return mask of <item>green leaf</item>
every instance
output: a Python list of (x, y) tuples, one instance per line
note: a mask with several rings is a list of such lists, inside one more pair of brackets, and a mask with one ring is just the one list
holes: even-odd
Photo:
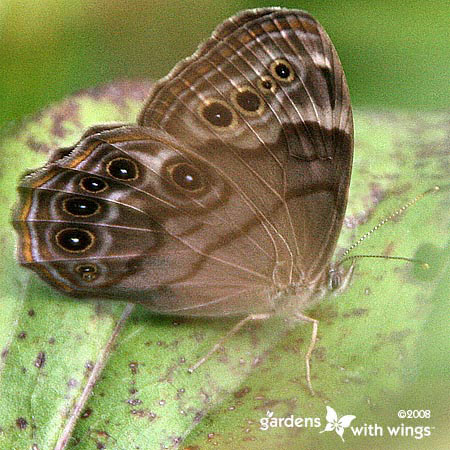
[[(385, 427), (403, 423), (397, 416), (398, 409), (431, 409), (431, 419), (403, 420), (406, 425), (434, 426), (430, 438), (358, 438), (346, 427), (343, 437), (352, 448), (362, 448), (376, 441), (377, 448), (408, 447), (425, 443), (430, 449), (448, 434), (445, 427), (448, 385), (444, 381), (449, 372), (447, 344), (448, 338), (449, 289), (447, 277), (449, 263), (448, 240), (449, 206), (448, 185), (448, 123), (446, 115), (355, 111), (356, 147), (349, 206), (338, 248), (344, 248), (418, 194), (438, 185), (442, 187), (368, 238), (353, 254), (398, 255), (426, 261), (431, 267), (425, 271), (420, 265), (382, 259), (358, 259), (351, 286), (340, 296), (331, 296), (306, 313), (319, 320), (319, 340), (312, 358), (312, 381), (317, 395), (312, 397), (306, 386), (304, 356), (310, 341), (311, 327), (307, 324), (289, 327), (280, 319), (247, 325), (193, 375), (186, 371), (237, 323), (232, 320), (194, 320), (154, 316), (143, 308), (119, 302), (73, 300), (54, 291), (33, 274), (18, 266), (14, 256), (15, 235), (10, 224), (10, 212), (16, 200), (15, 188), (22, 172), (43, 164), (50, 149), (75, 143), (87, 126), (108, 122), (133, 122), (149, 88), (149, 83), (118, 83), (82, 92), (47, 110), (3, 137), (0, 143), (1, 223), (2, 259), (0, 313), (0, 449), (29, 449), (75, 448), (154, 449), (187, 446), (194, 448), (333, 448), (342, 441), (335, 431), (319, 434), (325, 427), (326, 406), (331, 406), (339, 416), (356, 415), (351, 426), (375, 423)], [(269, 411), (275, 419), (289, 416), (319, 418), (321, 426), (260, 428), (260, 421)]]

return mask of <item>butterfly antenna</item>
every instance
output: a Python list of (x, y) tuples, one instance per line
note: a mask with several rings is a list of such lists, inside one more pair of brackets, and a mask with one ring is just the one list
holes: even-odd
[(405, 211), (427, 195), (433, 193), (438, 192), (440, 189), (439, 185), (434, 187), (418, 195), (407, 203), (382, 220), (370, 230), (360, 237), (357, 241), (347, 248), (338, 262), (337, 266), (349, 260), (354, 260), (360, 258), (379, 258), (386, 259), (401, 260), (420, 264), (425, 269), (429, 268), (428, 264), (422, 261), (415, 259), (404, 257), (377, 255), (360, 255), (348, 256), (350, 252), (351, 252), (381, 227), (404, 213)]

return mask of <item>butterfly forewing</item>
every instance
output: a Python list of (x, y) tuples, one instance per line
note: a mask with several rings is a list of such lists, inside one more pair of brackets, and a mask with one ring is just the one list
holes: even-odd
[(308, 14), (301, 11), (269, 8), (244, 12), (223, 23), (194, 55), (177, 65), (169, 75), (156, 84), (139, 119), (140, 124), (161, 127), (184, 142), (190, 142), (198, 152), (212, 164), (219, 165), (239, 188), (240, 194), (266, 223), (265, 229), (277, 240), (277, 261), (289, 267), (287, 279), (308, 282), (313, 280), (325, 270), (334, 250), (346, 206), (353, 151), (353, 123), (348, 89), (339, 59), (329, 38), (321, 26)]

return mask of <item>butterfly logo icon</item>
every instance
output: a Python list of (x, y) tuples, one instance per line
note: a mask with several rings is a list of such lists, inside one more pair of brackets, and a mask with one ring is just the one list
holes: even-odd
[(326, 406), (327, 410), (326, 418), (327, 422), (326, 428), (319, 433), (322, 433), (327, 431), (331, 431), (335, 430), (337, 434), (341, 437), (342, 441), (345, 442), (343, 436), (345, 429), (349, 427), (351, 423), (357, 416), (351, 415), (346, 415), (339, 418), (339, 420), (335, 410), (329, 406)]

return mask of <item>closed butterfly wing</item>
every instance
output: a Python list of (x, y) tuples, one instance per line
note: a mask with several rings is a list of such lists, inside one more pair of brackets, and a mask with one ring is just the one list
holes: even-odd
[(273, 244), (267, 234), (258, 242), (261, 224), (220, 170), (215, 168), (164, 132), (137, 126), (126, 126), (88, 135), (58, 159), (52, 160), (47, 166), (24, 178), (19, 186), (20, 198), (14, 221), (19, 237), (19, 257), (22, 264), (31, 268), (57, 288), (71, 295), (125, 299), (143, 304), (157, 312), (188, 315), (244, 314), (250, 311), (269, 310), (272, 285)]
[(353, 123), (348, 89), (338, 56), (328, 36), (318, 22), (305, 12), (273, 8), (246, 11), (224, 22), (193, 56), (179, 63), (168, 76), (156, 84), (139, 119), (141, 125), (162, 128), (182, 143), (187, 142), (209, 163), (220, 168), (262, 225), (256, 240), (267, 240), (267, 234), (276, 247), (273, 263), (275, 285), (315, 285), (323, 281), (341, 228), (347, 200), (353, 149)]
[(13, 222), (19, 235), (19, 260), (61, 291), (74, 295), (127, 299), (161, 313), (206, 316), (270, 313), (280, 309), (277, 301), (283, 293), (297, 294), (296, 308), (301, 310), (325, 279), (345, 211), (351, 168), (353, 137), (351, 109), (344, 75), (334, 48), (320, 25), (305, 12), (271, 8), (244, 12), (224, 22), (193, 56), (178, 64), (168, 76), (156, 84), (135, 126), (101, 127), (87, 133), (75, 147), (59, 150), (45, 167), (24, 178), (19, 186), (20, 200)]

